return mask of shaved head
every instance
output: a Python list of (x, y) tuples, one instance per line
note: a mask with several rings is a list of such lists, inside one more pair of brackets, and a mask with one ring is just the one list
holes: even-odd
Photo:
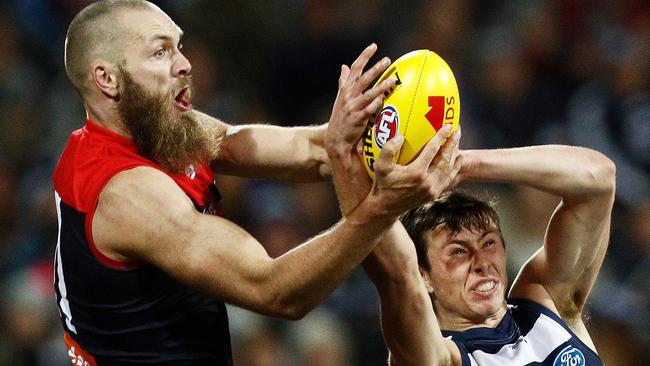
[(101, 59), (116, 65), (120, 64), (123, 60), (125, 28), (120, 20), (120, 13), (125, 10), (135, 9), (142, 10), (154, 10), (159, 8), (145, 0), (103, 0), (91, 4), (78, 13), (72, 21), (68, 29), (65, 46), (65, 68), (69, 79), (82, 96), (87, 93), (91, 64), (95, 59)]

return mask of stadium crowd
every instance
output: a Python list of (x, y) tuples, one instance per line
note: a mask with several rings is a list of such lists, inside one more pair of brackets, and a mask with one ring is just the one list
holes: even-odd
[[(558, 143), (592, 147), (610, 157), (617, 164), (617, 193), (609, 252), (589, 302), (590, 331), (606, 365), (648, 365), (650, 344), (650, 60), (650, 3), (640, 0), (532, 0), (525, 1), (479, 0), (285, 0), (272, 2), (188, 0), (154, 1), (184, 29), (184, 53), (191, 62), (195, 88), (194, 107), (231, 123), (319, 124), (327, 121), (335, 95), (340, 64), (349, 63), (370, 41), (379, 44), (378, 54), (396, 58), (412, 49), (429, 48), (443, 57), (450, 65), (460, 85), (463, 135), (460, 148), (489, 148)], [(69, 134), (84, 123), (84, 107), (64, 74), (63, 46), (67, 24), (88, 0), (2, 0), (0, 8), (0, 366), (55, 366), (68, 364), (53, 293), (53, 256), (57, 238), (57, 220), (51, 178), (53, 169)], [(359, 269), (314, 312), (297, 322), (270, 319), (231, 307), (229, 312), (236, 365), (264, 366), (283, 365), (383, 365), (387, 356), (379, 325), (377, 292)], [(331, 183), (291, 184), (218, 176), (217, 181), (224, 198), (223, 214), (254, 234), (274, 257), (333, 224), (340, 217)], [(515, 269), (542, 243), (543, 224), (556, 204), (555, 198), (541, 192), (494, 184), (487, 193), (504, 202), (526, 202), (513, 207), (498, 207), (504, 227), (527, 227), (525, 231), (504, 232), (507, 243), (529, 249), (525, 256), (510, 258)]]

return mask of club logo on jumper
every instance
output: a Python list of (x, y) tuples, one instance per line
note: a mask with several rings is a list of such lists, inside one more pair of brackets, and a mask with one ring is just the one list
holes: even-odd
[(196, 170), (194, 166), (193, 165), (189, 165), (186, 170), (185, 172), (186, 176), (190, 178), (192, 180), (194, 180), (196, 176)]
[(585, 358), (582, 352), (578, 349), (570, 345), (562, 349), (554, 361), (553, 366), (585, 366)]
[(380, 112), (377, 117), (377, 122), (375, 125), (375, 141), (378, 147), (381, 148), (390, 140), (395, 137), (399, 129), (399, 116), (397, 110), (392, 106), (385, 106)]
[(72, 365), (77, 366), (93, 366), (94, 364), (83, 358), (85, 357), (81, 354), (77, 354), (77, 352), (74, 346), (68, 350), (68, 357)]

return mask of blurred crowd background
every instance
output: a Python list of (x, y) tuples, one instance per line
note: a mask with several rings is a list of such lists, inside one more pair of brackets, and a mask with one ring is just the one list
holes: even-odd
[[(192, 64), (196, 90), (194, 106), (232, 124), (261, 123), (288, 125), (320, 124), (327, 121), (335, 97), (340, 64), (349, 64), (366, 45), (377, 41), (380, 54), (395, 59), (408, 51), (428, 47), (449, 62), (460, 85), (463, 133), (461, 148), (492, 148), (554, 143), (588, 146), (606, 154), (617, 163), (618, 187), (609, 252), (589, 302), (589, 329), (607, 365), (649, 365), (650, 333), (650, 3), (642, 0), (359, 0), (300, 0), (250, 1), (169, 0), (156, 2), (185, 30), (184, 51)], [(68, 23), (88, 0), (1, 0), (0, 5), (0, 365), (58, 366), (67, 364), (52, 286), (52, 266), (57, 229), (51, 174), (69, 134), (84, 123), (82, 103), (66, 78), (63, 67), (63, 44)], [(358, 270), (306, 319), (292, 322), (264, 318), (236, 308), (229, 309), (236, 365), (256, 366), (291, 365), (385, 365), (386, 353), (379, 324), (377, 294), (363, 272)], [(275, 257), (333, 224), (340, 217), (331, 183), (291, 184), (217, 176), (223, 194), (225, 215), (254, 234)], [(497, 198), (510, 257), (511, 280), (515, 270), (542, 242), (545, 225), (558, 199), (538, 191), (505, 185), (466, 187)]]

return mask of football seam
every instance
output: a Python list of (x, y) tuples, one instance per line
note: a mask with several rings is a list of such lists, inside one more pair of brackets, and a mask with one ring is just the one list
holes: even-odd
[[(416, 103), (415, 98), (418, 92), (420, 85), (422, 75), (423, 75), (427, 59), (430, 55), (430, 52), (427, 52), (426, 56), (425, 56), (419, 73), (415, 90), (412, 98), (412, 102), (410, 107), (406, 124), (404, 131), (404, 136), (406, 136), (412, 116), (412, 112), (415, 104)], [(399, 161), (401, 154), (403, 146), (401, 147), (396, 157), (396, 161)], [(418, 154), (414, 155), (415, 158)], [(422, 147), (420, 150), (421, 151)]]

